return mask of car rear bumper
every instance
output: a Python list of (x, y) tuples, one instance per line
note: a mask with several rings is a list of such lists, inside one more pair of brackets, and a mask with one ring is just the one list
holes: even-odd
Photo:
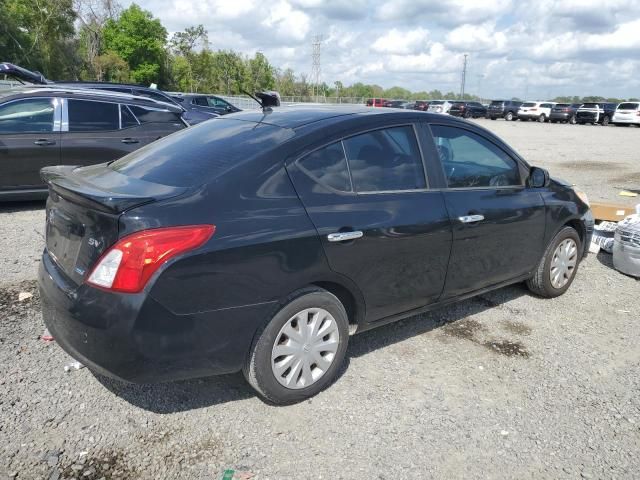
[(550, 120), (557, 120), (564, 121), (569, 120), (572, 116), (572, 114), (568, 112), (551, 112), (549, 116)]
[(640, 117), (632, 118), (622, 118), (614, 116), (612, 120), (612, 123), (623, 124), (640, 124)]
[(135, 383), (151, 383), (235, 372), (241, 369), (256, 331), (268, 316), (274, 304), (268, 303), (183, 315), (173, 314), (147, 293), (135, 294), (118, 294), (71, 282), (44, 251), (38, 275), (44, 321), (57, 343), (70, 355), (98, 373)]
[(542, 114), (540, 113), (518, 113), (517, 116), (518, 118), (523, 119), (536, 119)]

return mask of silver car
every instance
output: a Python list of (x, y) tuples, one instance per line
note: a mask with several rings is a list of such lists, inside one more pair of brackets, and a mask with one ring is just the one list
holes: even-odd
[(448, 113), (450, 109), (454, 102), (447, 100), (435, 100), (429, 102), (429, 106), (427, 111), (433, 113)]

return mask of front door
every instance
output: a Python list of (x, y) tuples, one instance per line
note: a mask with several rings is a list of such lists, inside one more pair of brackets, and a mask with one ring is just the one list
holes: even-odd
[(524, 186), (521, 169), (518, 162), (494, 143), (475, 132), (452, 126), (432, 125), (431, 129), (443, 166), (448, 188), (444, 190), (445, 203), (451, 219), (453, 234), (453, 244), (443, 299), (460, 295), (517, 278), (533, 271), (543, 254), (545, 225), (545, 205), (540, 192)]
[(60, 116), (58, 99), (44, 97), (21, 99), (8, 102), (0, 106), (0, 189), (19, 189), (44, 186), (39, 174), (41, 167), (60, 164), (60, 122), (55, 120)]
[(442, 192), (427, 190), (422, 158), (412, 124), (372, 131), (349, 137), (318, 149), (289, 164), (288, 168), (299, 195), (320, 237), (330, 266), (334, 271), (347, 277), (358, 285), (365, 299), (368, 323), (385, 317), (420, 307), (437, 300), (442, 293), (451, 243), (450, 225)]

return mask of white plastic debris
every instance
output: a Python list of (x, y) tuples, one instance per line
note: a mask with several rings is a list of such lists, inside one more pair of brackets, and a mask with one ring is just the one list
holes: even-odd
[(636, 214), (631, 215), (619, 222), (615, 233), (613, 249), (613, 260), (614, 268), (623, 273), (636, 277), (640, 277), (640, 203), (636, 207)]
[(72, 370), (77, 370), (81, 369), (85, 367), (81, 362), (77, 361), (73, 361), (68, 363), (68, 364), (64, 366), (64, 372), (68, 372)]
[(22, 302), (23, 301), (33, 297), (33, 294), (29, 292), (26, 292), (22, 291), (24, 292), (19, 292), (18, 297), (18, 301)]
[(608, 253), (612, 253), (614, 241), (614, 235), (618, 225), (616, 222), (604, 221), (594, 226), (594, 231), (591, 243), (597, 245), (601, 249)]

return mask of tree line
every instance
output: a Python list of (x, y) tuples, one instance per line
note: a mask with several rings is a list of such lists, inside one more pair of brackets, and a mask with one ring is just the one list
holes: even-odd
[[(437, 90), (413, 92), (398, 86), (385, 89), (378, 85), (359, 82), (347, 86), (338, 80), (330, 84), (313, 85), (306, 74), (297, 74), (291, 68), (282, 70), (273, 66), (261, 51), (249, 56), (234, 51), (214, 49), (203, 25), (192, 26), (170, 35), (160, 21), (149, 12), (134, 4), (125, 9), (115, 0), (0, 0), (0, 61), (9, 61), (31, 70), (40, 71), (45, 77), (55, 80), (79, 80), (141, 83), (147, 85), (154, 83), (160, 88), (168, 91), (211, 92), (234, 95), (244, 91), (277, 90), (282, 96), (309, 97), (313, 96), (420, 100), (460, 98), (456, 93)], [(555, 101), (575, 103), (591, 101), (621, 101), (617, 99), (598, 97), (556, 97)], [(464, 100), (480, 100), (478, 96), (465, 93)]]

